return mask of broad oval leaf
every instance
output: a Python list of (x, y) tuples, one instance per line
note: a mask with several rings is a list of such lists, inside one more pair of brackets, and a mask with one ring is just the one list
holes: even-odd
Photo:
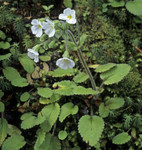
[(96, 68), (95, 72), (97, 72), (101, 73), (109, 70), (115, 66), (117, 64), (111, 63), (107, 64), (101, 65)]
[(95, 146), (99, 140), (103, 131), (104, 127), (104, 122), (102, 118), (97, 116), (92, 116), (92, 117), (88, 115), (86, 115), (82, 117), (81, 118), (79, 121), (78, 129), (81, 136), (86, 143), (89, 143), (90, 146)]
[(44, 107), (41, 111), (41, 112), (38, 113), (37, 124), (40, 124), (41, 129), (47, 132), (49, 132), (56, 121), (60, 112), (60, 107), (58, 103), (52, 103), (54, 104), (50, 104)]
[(22, 55), (24, 56), (20, 57), (19, 56), (19, 60), (25, 71), (26, 71), (31, 74), (34, 70), (34, 64), (33, 60), (32, 60), (27, 56)]
[(29, 99), (30, 95), (28, 92), (24, 92), (20, 97), (20, 100), (23, 102), (27, 101)]
[(67, 132), (62, 130), (61, 130), (58, 135), (58, 137), (60, 140), (64, 140), (67, 136)]
[(77, 113), (78, 111), (78, 106), (73, 104), (73, 103), (70, 102), (65, 104), (61, 107), (61, 112), (59, 117), (59, 121), (62, 122), (63, 122), (66, 117), (72, 114), (73, 115)]
[(5, 55), (0, 55), (0, 61), (10, 58), (11, 54), (12, 53), (9, 53)]
[(6, 37), (6, 36), (4, 32), (0, 30), (0, 37), (3, 41)]
[(125, 3), (124, 1), (114, 1), (110, 3), (109, 4), (113, 7), (122, 7), (126, 4)]
[(120, 145), (118, 144), (124, 144), (128, 142), (131, 138), (128, 134), (127, 132), (122, 132), (124, 133), (121, 133), (117, 135), (112, 139), (112, 143)]
[(117, 83), (123, 79), (129, 72), (131, 67), (127, 64), (117, 64), (116, 66), (111, 69), (107, 71), (102, 73), (100, 77), (104, 80), (104, 84), (108, 85), (112, 84)]
[(73, 76), (75, 74), (75, 70), (74, 69), (70, 69), (70, 68), (65, 70), (60, 68), (57, 69), (53, 71), (49, 71), (48, 74), (49, 75), (53, 76), (54, 77), (58, 77), (69, 76)]
[(39, 95), (45, 98), (48, 98), (52, 96), (53, 92), (50, 88), (37, 88), (38, 92)]
[(0, 101), (0, 112), (4, 112), (5, 108), (5, 107), (4, 103)]
[(123, 106), (124, 104), (124, 99), (123, 98), (115, 97), (113, 99), (112, 97), (109, 101), (108, 99), (105, 104), (108, 109), (117, 109)]
[(21, 77), (19, 73), (15, 68), (11, 67), (5, 67), (7, 68), (3, 69), (4, 76), (8, 79), (6, 80), (12, 81), (18, 78), (22, 78)]
[(6, 119), (2, 118), (0, 120), (0, 148), (7, 135), (8, 124)]
[(5, 42), (1, 41), (0, 44), (0, 48), (5, 50), (6, 49), (10, 48), (10, 43), (9, 42)]
[(24, 87), (28, 85), (27, 80), (24, 78), (21, 77), (13, 80), (12, 80), (11, 84), (17, 87)]
[(99, 114), (102, 118), (106, 118), (109, 114), (109, 109), (103, 105), (105, 104), (103, 103), (101, 103), (99, 107)]
[(140, 16), (142, 15), (142, 1), (140, 0), (136, 0), (132, 1), (128, 1), (126, 4), (126, 7), (129, 12), (135, 15)]
[(80, 73), (76, 75), (73, 79), (76, 83), (81, 83), (85, 81), (90, 77), (83, 72), (80, 72)]
[(26, 143), (23, 136), (19, 135), (14, 135), (12, 136), (5, 140), (5, 141), (2, 146), (2, 150), (18, 150), (23, 147)]
[(49, 132), (46, 136), (45, 140), (44, 141), (40, 146), (35, 148), (35, 150), (61, 150), (61, 146), (60, 142), (57, 138), (57, 137), (52, 136)]

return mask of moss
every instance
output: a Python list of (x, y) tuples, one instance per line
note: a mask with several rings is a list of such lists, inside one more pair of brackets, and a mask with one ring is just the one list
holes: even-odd
[[(99, 63), (103, 64), (109, 62), (113, 62), (118, 63), (125, 62), (125, 47), (121, 36), (119, 30), (119, 28), (115, 27), (111, 24), (109, 20), (107, 20), (104, 16), (100, 16), (97, 14), (101, 12), (96, 12), (94, 13), (90, 13), (90, 15), (85, 22), (82, 17), (81, 15), (80, 17), (81, 31), (82, 33), (86, 33), (88, 36), (87, 42), (84, 48), (85, 49), (92, 53), (91, 54), (90, 57), (96, 62), (94, 63)], [(88, 54), (87, 56), (89, 56)]]
[(133, 69), (118, 85), (112, 85), (111, 87), (111, 91), (110, 91), (111, 93), (119, 95), (124, 96), (134, 97), (141, 98), (142, 94), (142, 79), (141, 75), (138, 71), (137, 69)]

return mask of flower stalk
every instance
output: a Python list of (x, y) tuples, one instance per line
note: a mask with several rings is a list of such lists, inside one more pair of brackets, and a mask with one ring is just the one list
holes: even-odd
[(70, 30), (67, 30), (67, 32), (70, 36), (73, 41), (78, 48), (78, 52), (77, 50), (79, 58), (82, 64), (85, 69), (85, 70), (89, 76), (92, 87), (94, 90), (97, 90), (95, 81), (91, 73), (90, 69), (89, 69), (87, 64), (82, 54), (82, 52), (80, 48), (79, 47), (79, 46), (76, 41), (74, 37), (74, 36)]

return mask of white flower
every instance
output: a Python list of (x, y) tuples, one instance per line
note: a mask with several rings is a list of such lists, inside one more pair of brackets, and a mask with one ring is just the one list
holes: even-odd
[(61, 58), (56, 61), (56, 65), (58, 66), (62, 69), (64, 69), (73, 68), (75, 65), (74, 61), (66, 57), (62, 58)]
[(67, 20), (65, 21), (70, 24), (75, 24), (76, 22), (75, 10), (72, 10), (69, 8), (66, 9), (62, 12), (64, 13), (59, 15), (59, 19), (63, 20)]
[(36, 35), (36, 37), (41, 37), (42, 33), (43, 33), (42, 29), (42, 25), (41, 22), (36, 19), (33, 19), (31, 23), (33, 26), (31, 27), (32, 33)]
[(43, 22), (43, 29), (45, 29), (45, 33), (50, 37), (53, 37), (55, 33), (54, 23), (48, 19), (45, 20), (48, 22)]
[(35, 63), (36, 61), (36, 63), (39, 62), (39, 53), (32, 49), (28, 49), (28, 54), (27, 54), (32, 60), (33, 58)]

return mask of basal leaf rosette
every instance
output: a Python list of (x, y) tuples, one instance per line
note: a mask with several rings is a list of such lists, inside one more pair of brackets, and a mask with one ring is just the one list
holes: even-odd
[(88, 144), (93, 147), (94, 146), (96, 145), (100, 138), (104, 128), (104, 122), (102, 118), (97, 116), (92, 116), (92, 117), (88, 115), (84, 115), (86, 116), (81, 117), (80, 121), (79, 119), (78, 129), (81, 136), (86, 143), (90, 143)]

